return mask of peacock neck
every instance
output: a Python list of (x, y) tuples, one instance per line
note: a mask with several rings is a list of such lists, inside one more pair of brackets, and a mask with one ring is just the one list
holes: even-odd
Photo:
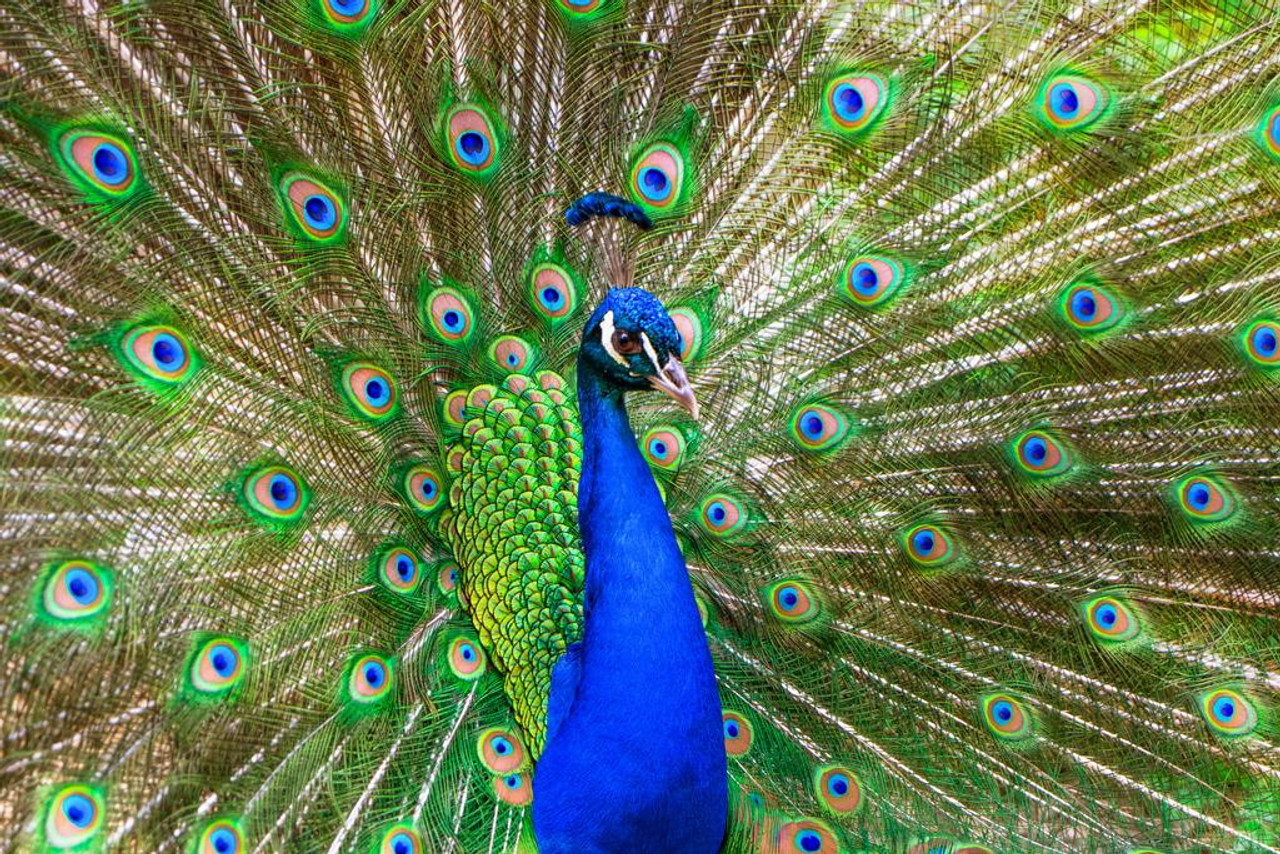
[(628, 419), (623, 393), (602, 383), (593, 371), (580, 367), (578, 395), (583, 434), (583, 461), (579, 493), (579, 523), (586, 563), (582, 680), (579, 694), (590, 694), (592, 686), (623, 677), (643, 678), (671, 671), (673, 650), (687, 649), (689, 657), (710, 666), (704, 634), (682, 554), (676, 542), (668, 513), (649, 468), (639, 450)]

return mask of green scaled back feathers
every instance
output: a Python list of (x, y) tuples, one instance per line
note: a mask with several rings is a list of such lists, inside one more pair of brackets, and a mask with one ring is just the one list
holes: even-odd
[[(631, 395), (631, 418), (686, 557), (719, 677), (732, 800), (727, 853), (970, 854), (1280, 852), (1280, 461), (1280, 262), (1274, 249), (1280, 192), (1280, 16), (1264, 2), (839, 3), (654, 0), (232, 0), (13, 4), (0, 13), (0, 534), (0, 851), (528, 853), (552, 666), (582, 632), (583, 566), (576, 514), (582, 447), (573, 373), (582, 325), (609, 285), (641, 284), (668, 305), (703, 412), (694, 423), (658, 395)], [(565, 206), (598, 189), (641, 205), (654, 229), (564, 225)]]

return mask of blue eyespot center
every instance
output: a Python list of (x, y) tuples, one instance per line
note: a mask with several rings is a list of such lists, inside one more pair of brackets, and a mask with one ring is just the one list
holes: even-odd
[(1044, 462), (1048, 453), (1047, 443), (1042, 439), (1038, 438), (1032, 438), (1027, 441), (1024, 446), (1026, 456), (1029, 461), (1034, 464), (1039, 464)]
[(389, 400), (389, 390), (387, 384), (379, 379), (370, 379), (365, 386), (365, 392), (369, 402), (375, 405), (383, 405)]
[(1271, 358), (1275, 356), (1280, 345), (1275, 328), (1267, 326), (1260, 326), (1253, 332), (1253, 347), (1262, 357)]
[(1103, 626), (1109, 628), (1113, 626), (1118, 620), (1118, 614), (1114, 606), (1110, 605), (1103, 605), (1097, 609), (1096, 616), (1098, 623)]
[(848, 778), (843, 775), (837, 774), (830, 777), (828, 781), (828, 790), (833, 796), (842, 797), (849, 792), (850, 787)]
[(725, 507), (720, 502), (716, 502), (711, 505), (708, 512), (710, 517), (713, 522), (720, 523), (724, 521), (727, 515)]
[(227, 854), (234, 851), (236, 846), (236, 842), (234, 834), (230, 831), (225, 829), (219, 829), (211, 835), (210, 840), (213, 848), (221, 854)]
[(807, 438), (812, 439), (820, 439), (824, 431), (821, 417), (816, 414), (811, 413), (802, 419), (802, 430)]
[(855, 290), (865, 296), (874, 296), (878, 287), (878, 276), (875, 270), (870, 264), (860, 263), (853, 269), (852, 280)]
[(1230, 698), (1221, 698), (1215, 702), (1213, 709), (1215, 717), (1224, 722), (1228, 721), (1234, 716), (1236, 709), (1235, 704)]
[(504, 780), (504, 784), (510, 789), (517, 789), (521, 787), (522, 781), (519, 775), (512, 774), (505, 777)]
[(790, 610), (795, 608), (799, 601), (799, 595), (797, 590), (792, 587), (785, 587), (779, 594), (779, 599), (786, 610)]
[(469, 662), (474, 660), (476, 656), (474, 648), (469, 644), (465, 644), (460, 647), (460, 654), (463, 659), (464, 660)]
[(845, 83), (837, 86), (834, 98), (836, 110), (840, 117), (846, 121), (855, 121), (861, 117), (865, 108), (865, 100), (860, 92), (852, 85)]
[(640, 183), (645, 195), (652, 200), (661, 201), (667, 198), (671, 191), (671, 183), (665, 172), (658, 168), (650, 166), (641, 170)]
[(466, 131), (459, 135), (457, 142), (457, 150), (462, 159), (472, 165), (481, 165), (487, 158), (490, 144), (483, 134), (476, 131)]
[(1081, 321), (1089, 321), (1093, 319), (1097, 312), (1096, 298), (1091, 290), (1083, 289), (1076, 292), (1071, 298), (1071, 311)]
[(173, 336), (166, 333), (158, 333), (153, 340), (151, 353), (157, 364), (166, 369), (171, 369), (182, 364), (185, 360), (184, 350), (180, 342)]
[(93, 819), (94, 811), (93, 805), (89, 799), (81, 795), (72, 795), (64, 800), (62, 808), (64, 816), (74, 825), (81, 828), (88, 826)]
[(512, 748), (510, 743), (504, 738), (499, 736), (494, 738), (491, 743), (492, 750), (499, 756), (503, 756), (510, 752)]
[(665, 457), (667, 453), (667, 447), (664, 441), (658, 440), (654, 440), (651, 444), (651, 452), (658, 457)]
[(442, 319), (445, 327), (452, 332), (457, 332), (462, 328), (463, 322), (461, 314), (453, 309), (445, 312)]
[(1054, 111), (1062, 117), (1071, 118), (1075, 116), (1079, 109), (1079, 97), (1073, 86), (1067, 83), (1059, 83), (1053, 87), (1050, 97)]
[(519, 357), (514, 353), (509, 353), (506, 360), (509, 365), (514, 366), (518, 365), (519, 361)]
[(331, 7), (340, 14), (346, 16), (354, 16), (359, 14), (364, 11), (366, 4), (366, 0), (329, 0)]
[(271, 480), (269, 489), (272, 501), (278, 509), (285, 510), (293, 506), (297, 497), (297, 488), (292, 479), (283, 474), (275, 474)]
[(437, 487), (434, 481), (429, 478), (425, 478), (422, 483), (421, 490), (423, 497), (429, 500), (434, 498), (437, 493)]
[(412, 850), (411, 844), (406, 840), (402, 838), (397, 838), (393, 844), (393, 848), (394, 854), (409, 854)]
[(1013, 709), (1011, 704), (1006, 701), (998, 701), (993, 708), (992, 713), (996, 720), (1002, 723), (1008, 723), (1013, 717)]
[(104, 183), (112, 185), (121, 184), (128, 176), (128, 161), (124, 153), (117, 145), (107, 142), (102, 142), (95, 148), (92, 159), (95, 176)]
[(237, 660), (237, 654), (227, 646), (218, 645), (212, 650), (209, 661), (214, 670), (219, 676), (226, 677), (234, 672)]
[(808, 852), (819, 852), (822, 848), (822, 838), (818, 833), (812, 830), (802, 830), (796, 837), (796, 841), (801, 850)]
[(724, 733), (727, 738), (732, 739), (736, 739), (740, 734), (740, 728), (738, 723), (733, 720), (727, 720), (724, 725)]
[(561, 293), (557, 288), (551, 287), (545, 287), (542, 292), (542, 299), (545, 305), (553, 309), (560, 307), (563, 303), (564, 299)]
[(1211, 496), (1208, 486), (1202, 483), (1196, 483), (1188, 490), (1187, 494), (1188, 500), (1192, 507), (1198, 510), (1203, 510), (1208, 506)]
[(914, 549), (919, 553), (923, 554), (927, 554), (933, 550), (935, 545), (935, 538), (932, 532), (925, 530), (915, 534), (912, 541)]
[(314, 194), (307, 197), (303, 203), (304, 219), (309, 226), (318, 230), (327, 230), (335, 224), (337, 216), (336, 209), (331, 199), (319, 194)]
[(382, 666), (375, 663), (369, 663), (364, 670), (364, 679), (369, 686), (376, 689), (384, 683), (385, 675)]
[(396, 560), (396, 568), (397, 574), (403, 582), (410, 580), (413, 576), (415, 571), (415, 567), (411, 559), (402, 555)]
[(67, 573), (65, 584), (68, 590), (76, 602), (85, 605), (92, 603), (97, 598), (99, 589), (98, 581), (89, 573), (82, 569), (74, 569)]

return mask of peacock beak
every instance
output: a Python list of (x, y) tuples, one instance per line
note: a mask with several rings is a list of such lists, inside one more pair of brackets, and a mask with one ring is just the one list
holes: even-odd
[(673, 399), (695, 419), (699, 418), (699, 409), (697, 401), (681, 362), (672, 355), (664, 366), (660, 366), (653, 360), (658, 372), (648, 379), (652, 387), (663, 392)]

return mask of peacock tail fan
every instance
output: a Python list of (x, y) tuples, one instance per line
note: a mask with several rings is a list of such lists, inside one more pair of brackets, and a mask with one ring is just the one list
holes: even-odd
[(563, 213), (588, 192), (611, 192), (651, 229), (609, 232), (632, 277), (669, 307), (702, 411), (694, 421), (658, 395), (633, 395), (630, 417), (685, 554), (719, 678), (731, 793), (728, 852), (1280, 852), (1280, 461), (1280, 260), (1274, 250), (1280, 181), (1280, 16), (1265, 2), (844, 3), (653, 0), (144, 0), (7, 4), (0, 16), (0, 434), (4, 435), (0, 602), (0, 849), (46, 851), (528, 852), (552, 666), (582, 634), (583, 565), (576, 510), (582, 451), (574, 378), (580, 328), (618, 272)]

